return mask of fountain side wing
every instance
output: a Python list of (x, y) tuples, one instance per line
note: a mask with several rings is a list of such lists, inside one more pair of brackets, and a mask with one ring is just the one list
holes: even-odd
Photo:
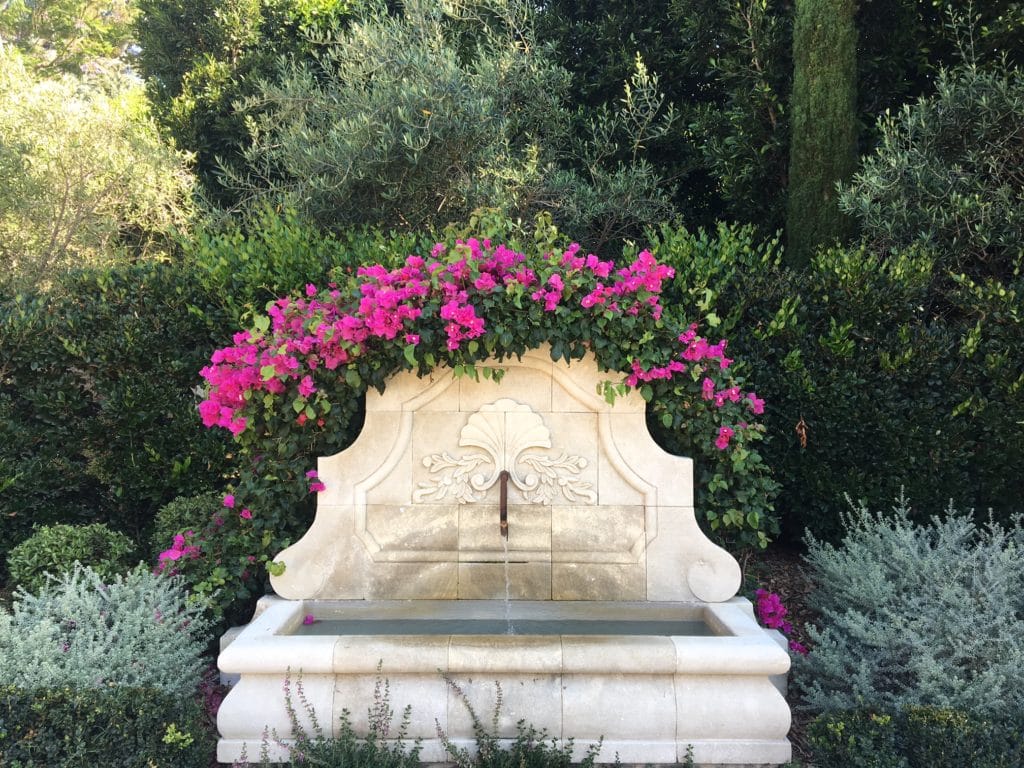
[[(245, 745), (255, 755), (266, 724), (288, 739), (281, 682), (299, 673), (324, 725), (345, 708), (359, 715), (370, 701), (379, 661), (397, 707), (413, 704), (413, 736), (424, 738), (424, 761), (444, 760), (434, 721), (453, 739), (472, 739), (471, 721), (437, 670), (459, 683), (480, 712), (493, 708), (493, 680), (501, 683), (504, 703), (499, 735), (511, 738), (521, 717), (582, 749), (604, 737), (601, 761), (681, 763), (690, 744), (698, 763), (729, 765), (784, 763), (789, 760), (789, 708), (770, 679), (787, 671), (790, 657), (756, 623), (748, 600), (734, 597), (741, 581), (737, 561), (706, 538), (695, 521), (692, 460), (664, 453), (646, 429), (643, 400), (635, 392), (611, 405), (595, 393), (606, 377), (591, 358), (565, 365), (541, 348), (514, 360), (495, 362), (507, 371), (501, 382), (458, 379), (441, 369), (425, 380), (406, 373), (392, 378), (383, 394), (368, 393), (365, 426), (352, 447), (319, 461), (318, 471), (327, 488), (318, 498), (317, 517), (305, 536), (278, 556), (287, 569), (271, 580), (278, 597), (266, 599), (267, 608), (219, 657), (221, 669), (242, 676), (221, 708), (219, 759), (230, 763)], [(418, 620), (466, 613), (568, 622), (543, 635), (506, 635), (447, 629), (407, 631)], [(665, 615), (695, 617), (709, 630), (700, 634), (575, 634), (579, 619), (614, 618), (626, 612), (650, 623)], [(354, 610), (361, 621), (402, 613), (403, 633), (381, 632), (296, 635), (303, 616), (351, 617)]]

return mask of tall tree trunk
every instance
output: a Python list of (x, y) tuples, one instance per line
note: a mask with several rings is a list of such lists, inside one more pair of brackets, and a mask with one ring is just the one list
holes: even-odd
[(856, 0), (796, 0), (793, 39), (794, 76), (790, 110), (791, 134), (787, 215), (787, 261), (794, 266), (806, 265), (819, 245), (828, 245), (847, 236), (851, 229), (851, 221), (839, 211), (836, 184), (851, 177), (857, 161), (857, 116), (856, 111), (857, 77), (856, 55), (857, 33), (855, 22)]

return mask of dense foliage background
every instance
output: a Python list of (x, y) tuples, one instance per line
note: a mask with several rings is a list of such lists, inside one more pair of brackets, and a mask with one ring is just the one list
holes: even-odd
[[(347, 285), (362, 264), (399, 265), (408, 254), (479, 232), (544, 253), (574, 240), (603, 258), (628, 263), (645, 247), (676, 274), (663, 288), (666, 322), (730, 341), (736, 375), (767, 400), (759, 454), (785, 546), (812, 551), (837, 596), (849, 572), (882, 573), (876, 561), (828, 571), (824, 553), (849, 554), (858, 533), (888, 537), (885, 547), (938, 535), (951, 498), (969, 519), (1003, 525), (1006, 544), (991, 559), (1019, 557), (1019, 517), (1024, 486), (1024, 9), (1020, 0), (659, 0), (532, 3), (528, 0), (11, 0), (0, 5), (0, 557), (20, 546), (0, 582), (11, 588), (109, 549), (103, 573), (174, 546), (194, 597), (224, 620), (245, 620), (267, 576), (227, 547), (193, 560), (199, 533), (224, 512), (219, 500), (247, 470), (238, 444), (201, 426), (196, 410), (206, 394), (198, 372), (238, 328), (252, 327), (269, 302), (334, 278)], [(816, 727), (820, 753), (850, 762), (849, 744), (884, 755), (914, 742), (983, 747), (995, 727), (971, 702), (897, 699), (888, 713), (831, 711)], [(165, 707), (166, 689), (0, 692), (25, 759), (79, 760), (62, 734), (79, 712), (142, 708), (141, 726)], [(198, 710), (190, 705), (173, 714), (187, 733), (135, 734), (128, 766), (179, 754), (182, 765), (206, 760)], [(669, 451), (693, 451), (687, 428), (666, 405), (670, 392), (651, 387), (650, 430)], [(351, 438), (362, 418), (358, 385), (331, 442), (292, 446), (294, 467)], [(722, 509), (752, 512), (716, 483), (716, 467), (696, 457), (709, 529)], [(982, 556), (987, 534), (965, 521), (936, 574)], [(305, 487), (279, 492), (274, 513), (299, 532), (313, 512)], [(909, 502), (851, 528), (844, 494), (882, 511), (905, 492)], [(848, 615), (815, 637), (832, 636), (872, 658)], [(820, 680), (803, 688), (820, 711), (837, 686)], [(515, 343), (550, 341), (560, 332), (537, 321)], [(728, 545), (757, 547), (764, 539), (733, 537)], [(624, 322), (610, 336), (631, 344)]]
[[(110, 10), (80, 0), (54, 0), (41, 4), (8, 4), (0, 14), (2, 129), (4, 295), (0, 299), (0, 407), (4, 413), (0, 463), (5, 548), (16, 545), (38, 523), (101, 521), (145, 541), (157, 509), (176, 497), (220, 489), (232, 480), (231, 446), (200, 430), (193, 416), (200, 368), (211, 350), (267, 303), (339, 268), (393, 261), (433, 240), (446, 225), (464, 227), (487, 205), (513, 236), (532, 233), (515, 223), (545, 212), (564, 235), (612, 258), (647, 244), (676, 270), (670, 311), (731, 339), (748, 379), (768, 395), (766, 460), (782, 485), (778, 503), (786, 539), (796, 544), (807, 527), (826, 538), (840, 534), (836, 507), (845, 491), (880, 502), (904, 487), (923, 504), (948, 498), (1005, 519), (1020, 496), (1021, 431), (1020, 285), (1024, 88), (1017, 65), (1024, 49), (1020, 3), (878, 1), (845, 16), (824, 2), (654, 1), (636, 4), (409, 3), (141, 0)], [(830, 112), (835, 139), (793, 134), (793, 121), (841, 91), (849, 109)], [(837, 40), (856, 40), (856, 69), (823, 76), (834, 57), (850, 53)], [(801, 19), (825, 19), (833, 34), (803, 34)], [(843, 145), (862, 158), (856, 169), (834, 163)], [(794, 204), (790, 177), (814, 193)], [(803, 60), (820, 76), (801, 82)]]

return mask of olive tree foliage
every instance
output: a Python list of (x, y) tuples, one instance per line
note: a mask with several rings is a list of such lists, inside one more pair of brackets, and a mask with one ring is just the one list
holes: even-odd
[(648, 147), (670, 134), (676, 121), (675, 108), (660, 91), (658, 76), (648, 70), (641, 56), (636, 54), (632, 72), (616, 105), (601, 104), (596, 110), (577, 110), (566, 148), (548, 147), (556, 167), (544, 174), (545, 198), (539, 207), (553, 211), (568, 230), (595, 248), (639, 235), (642, 227), (669, 220), (676, 213), (671, 180), (646, 157)]
[[(265, 80), (258, 94), (238, 104), (248, 114), (249, 145), (244, 151), (244, 172), (224, 165), (225, 181), (249, 204), (260, 201), (285, 202), (327, 229), (363, 223), (423, 229), (465, 218), (477, 207), (494, 207), (513, 215), (528, 216), (540, 210), (552, 211), (567, 230), (590, 242), (624, 235), (671, 213), (662, 178), (641, 158), (646, 143), (664, 132), (673, 119), (654, 77), (639, 62), (617, 105), (594, 113), (585, 134), (576, 131), (568, 95), (571, 75), (555, 61), (552, 48), (536, 42), (532, 7), (514, 0), (483, 0), (467, 3), (409, 0), (397, 13), (381, 3), (371, 4), (355, 20), (316, 41), (319, 50), (313, 62), (283, 57), (276, 80)], [(626, 147), (625, 159), (613, 158), (609, 147)]]
[[(539, 38), (556, 46), (558, 61), (573, 73), (570, 99), (581, 108), (578, 115), (585, 121), (589, 110), (619, 99), (623, 81), (630, 77), (638, 54), (660, 78), (659, 87), (676, 107), (677, 118), (662, 137), (645, 143), (645, 157), (657, 174), (672, 181), (672, 202), (689, 225), (713, 226), (717, 218), (733, 218), (757, 223), (765, 234), (780, 227), (784, 217), (788, 122), (784, 106), (790, 79), (790, 24), (787, 0), (641, 0), (625, 3), (615, 0), (595, 0), (583, 4), (574, 0), (547, 0), (538, 7)], [(624, 146), (616, 158), (627, 160)]]
[(879, 249), (901, 248), (918, 242), (935, 253), (945, 268), (975, 277), (1009, 279), (1020, 270), (1024, 249), (1024, 73), (1019, 69), (996, 65), (982, 67), (971, 61), (940, 73), (934, 93), (881, 118), (878, 126), (881, 139), (876, 151), (865, 159), (860, 170), (841, 193), (840, 204), (846, 212), (857, 217), (865, 237)]
[(354, 2), (346, 0), (133, 0), (138, 8), (134, 29), (140, 45), (138, 64), (153, 103), (155, 118), (179, 147), (195, 154), (199, 179), (206, 195), (226, 207), (236, 201), (218, 181), (217, 162), (233, 166), (238, 164), (241, 147), (247, 138), (243, 116), (232, 107), (235, 102), (256, 94), (261, 80), (274, 78), (278, 57), (285, 56), (311, 62), (314, 36), (335, 25), (344, 23)]
[[(720, 38), (705, 55), (720, 95), (692, 106), (689, 115), (687, 138), (698, 148), (703, 164), (712, 176), (725, 214), (743, 221), (756, 222), (764, 234), (779, 229), (784, 221), (787, 180), (787, 144), (790, 132), (790, 116), (786, 108), (790, 87), (792, 24), (784, 2), (763, 0), (717, 2), (716, 10), (721, 27)], [(692, 4), (677, 1), (676, 8), (688, 29), (696, 29), (703, 23), (695, 17)]]
[(17, 48), (25, 58), (27, 66), (44, 76), (85, 70), (110, 69), (127, 52), (131, 44), (131, 25), (135, 12), (134, 2), (130, 0), (6, 0), (0, 4), (0, 48), (5, 43)]
[(144, 91), (137, 83), (110, 75), (92, 83), (69, 76), (40, 80), (27, 70), (16, 51), (0, 50), (0, 280), (21, 287), (47, 284), (56, 272), (72, 267), (107, 262), (128, 257), (150, 257), (162, 253), (172, 231), (189, 221), (193, 180), (185, 156), (164, 145), (147, 113)]

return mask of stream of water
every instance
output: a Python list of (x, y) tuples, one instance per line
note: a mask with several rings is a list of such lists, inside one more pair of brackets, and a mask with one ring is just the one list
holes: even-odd
[(510, 594), (511, 590), (508, 539), (502, 536), (503, 546), (503, 558), (504, 568), (505, 590), (504, 603), (506, 626), (506, 635), (515, 635), (515, 628), (512, 622), (511, 613), (511, 598)]

